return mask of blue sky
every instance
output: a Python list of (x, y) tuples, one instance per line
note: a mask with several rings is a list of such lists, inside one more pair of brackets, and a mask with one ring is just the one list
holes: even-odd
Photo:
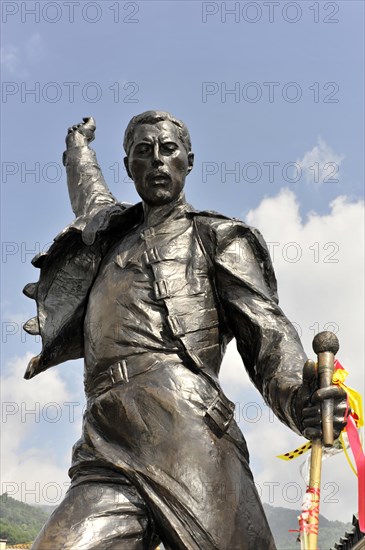
[[(38, 277), (30, 262), (33, 253), (44, 248), (73, 217), (61, 161), (67, 127), (92, 114), (97, 122), (97, 138), (93, 145), (112, 192), (123, 201), (136, 202), (138, 198), (122, 167), (123, 132), (131, 116), (152, 108), (170, 111), (188, 124), (196, 157), (195, 168), (187, 180), (186, 197), (197, 208), (216, 210), (245, 220), (260, 228), (271, 245), (283, 308), (300, 329), (308, 354), (315, 328), (337, 327), (343, 354), (340, 358), (351, 372), (353, 386), (363, 387), (362, 229), (363, 217), (363, 121), (364, 117), (363, 48), (363, 3), (359, 1), (321, 2), (201, 2), (197, 1), (61, 2), (2, 2), (2, 307), (4, 400), (16, 403), (2, 430), (9, 433), (6, 478), (19, 487), (38, 456), (48, 455), (53, 470), (46, 470), (40, 482), (65, 480), (71, 445), (77, 438), (82, 405), (76, 406), (77, 420), (70, 422), (64, 402), (82, 402), (82, 362), (60, 366), (28, 383), (21, 380), (27, 354), (37, 354), (40, 346), (31, 337), (21, 338), (19, 325), (34, 314), (33, 303), (21, 295), (22, 286)], [(282, 485), (298, 478), (298, 465), (273, 465), (274, 455), (297, 445), (298, 438), (271, 418), (263, 407), (259, 426), (246, 417), (241, 424), (251, 449), (252, 465), (265, 501), (269, 501), (265, 483), (277, 478)], [(229, 349), (224, 384), (231, 397), (241, 403), (263, 403), (247, 381), (234, 349)], [(355, 482), (347, 471), (338, 489), (341, 502), (356, 511)], [(59, 422), (45, 421), (41, 414), (50, 402), (58, 403), (63, 415)], [(39, 423), (30, 415), (21, 416), (22, 402), (40, 403)], [(338, 503), (324, 503), (323, 512), (333, 519), (341, 516)], [(335, 470), (348, 468), (337, 456), (329, 470), (327, 483), (333, 482)], [(282, 490), (271, 504), (299, 506), (294, 498), (284, 500)], [(268, 441), (266, 456), (261, 455), (262, 439)], [(37, 474), (29, 478), (37, 484)]]

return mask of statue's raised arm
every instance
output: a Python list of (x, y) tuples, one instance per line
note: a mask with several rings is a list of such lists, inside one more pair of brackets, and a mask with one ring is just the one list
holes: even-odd
[(66, 168), (68, 188), (72, 207), (76, 219), (56, 236), (50, 248), (35, 257), (32, 262), (34, 266), (41, 269), (39, 282), (27, 284), (24, 290), (25, 295), (37, 301), (37, 315), (25, 323), (23, 327), (25, 331), (33, 335), (42, 335), (42, 353), (31, 359), (25, 374), (25, 378), (30, 378), (52, 366), (68, 360), (83, 357), (83, 317), (87, 294), (97, 272), (102, 255), (100, 242), (92, 246), (96, 233), (115, 205), (119, 213), (125, 209), (109, 191), (96, 158), (96, 153), (88, 146), (95, 137), (95, 120), (91, 117), (86, 117), (82, 122), (69, 128), (66, 138), (66, 150), (63, 155), (63, 162)]
[(77, 217), (84, 216), (91, 216), (98, 210), (106, 206), (115, 204), (117, 201), (108, 188), (103, 176), (94, 151), (88, 146), (95, 138), (96, 123), (92, 117), (84, 117), (82, 123), (71, 126), (68, 130), (66, 138), (66, 144), (67, 148), (63, 155), (63, 162), (66, 168), (68, 189), (73, 211)]

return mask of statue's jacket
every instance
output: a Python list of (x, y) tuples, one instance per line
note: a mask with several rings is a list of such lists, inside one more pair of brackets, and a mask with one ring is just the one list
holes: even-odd
[[(255, 385), (280, 419), (296, 431), (300, 428), (294, 416), (292, 404), (293, 389), (300, 386), (303, 365), (306, 358), (297, 333), (278, 305), (276, 281), (268, 249), (260, 233), (239, 220), (228, 218), (214, 212), (198, 211), (186, 204), (186, 216), (193, 219), (194, 235), (190, 252), (190, 269), (186, 269), (185, 302), (176, 298), (161, 287), (168, 279), (162, 275), (168, 262), (158, 256), (158, 247), (151, 247), (151, 264), (158, 267), (155, 286), (166, 306), (168, 326), (174, 336), (179, 339), (186, 353), (187, 360), (194, 369), (209, 372), (215, 379), (227, 344), (234, 336), (246, 369)], [(122, 239), (125, 234), (143, 221), (142, 203), (131, 206), (120, 203), (111, 195), (103, 179), (93, 150), (88, 147), (79, 147), (65, 152), (64, 156), (72, 205), (78, 217), (57, 236), (49, 250), (36, 256), (31, 263), (40, 270), (39, 282), (26, 285), (23, 293), (36, 300), (38, 314), (24, 325), (24, 329), (31, 334), (41, 334), (43, 351), (29, 363), (25, 377), (30, 378), (51, 367), (71, 359), (84, 358), (84, 321), (88, 298), (103, 259), (111, 248)], [(211, 292), (205, 308), (194, 302), (194, 257), (203, 252), (209, 275)], [(205, 309), (209, 309), (210, 324), (219, 328), (219, 348), (209, 355), (195, 346), (196, 332), (208, 326)], [(187, 309), (186, 301), (191, 299)]]
[(74, 482), (89, 476), (102, 466), (105, 480), (111, 472), (122, 472), (139, 490), (164, 525), (171, 524), (165, 539), (180, 549), (172, 533), (179, 531), (188, 548), (220, 549), (209, 529), (215, 521), (242, 522), (226, 505), (226, 493), (211, 499), (201, 492), (215, 479), (238, 488), (242, 498), (252, 497), (245, 522), (249, 527), (256, 506), (256, 527), (251, 526), (259, 540), (267, 526), (248, 465), (248, 455), (244, 438), (233, 418), (231, 404), (220, 389), (218, 373), (227, 344), (233, 337), (250, 378), (281, 421), (300, 434), (300, 426), (295, 409), (295, 395), (301, 384), (303, 365), (306, 358), (296, 331), (278, 305), (276, 281), (267, 247), (260, 233), (242, 222), (213, 212), (199, 211), (184, 203), (183, 214), (188, 223), (189, 244), (183, 249), (165, 246), (158, 236), (158, 229), (144, 226), (144, 211), (141, 203), (131, 206), (119, 203), (110, 193), (103, 179), (93, 151), (88, 146), (67, 150), (64, 157), (72, 206), (76, 216), (76, 220), (58, 235), (48, 251), (37, 256), (32, 264), (40, 270), (39, 282), (27, 284), (23, 292), (37, 302), (37, 316), (26, 323), (25, 330), (42, 337), (42, 352), (30, 361), (25, 375), (27, 379), (65, 361), (85, 357), (85, 341), (88, 304), (105, 261), (118, 243), (125, 243), (126, 235), (143, 229), (147, 266), (153, 271), (153, 295), (165, 309), (165, 323), (171, 340), (176, 342), (179, 360), (169, 361), (169, 356), (153, 370), (101, 395), (93, 395), (86, 369), (85, 387), (88, 401), (81, 438), (74, 448), (71, 474)]

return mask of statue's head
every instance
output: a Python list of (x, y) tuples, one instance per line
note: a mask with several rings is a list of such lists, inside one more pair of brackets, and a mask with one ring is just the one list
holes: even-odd
[(179, 196), (184, 187), (186, 177), (193, 167), (194, 156), (191, 150), (191, 142), (189, 133), (185, 124), (168, 113), (160, 111), (147, 111), (132, 118), (127, 127), (124, 139), (124, 147), (126, 154), (124, 161), (128, 175), (134, 181), (136, 189), (143, 201), (151, 205), (162, 205), (170, 202)]

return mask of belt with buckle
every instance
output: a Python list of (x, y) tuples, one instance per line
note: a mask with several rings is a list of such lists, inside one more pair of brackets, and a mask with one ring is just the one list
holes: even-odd
[(103, 372), (86, 382), (87, 393), (89, 397), (96, 397), (107, 391), (116, 385), (126, 384), (136, 376), (147, 372), (158, 365), (163, 362), (168, 362), (172, 361), (181, 363), (180, 357), (174, 353), (169, 354), (165, 353), (144, 354), (144, 353), (124, 359), (112, 364)]

